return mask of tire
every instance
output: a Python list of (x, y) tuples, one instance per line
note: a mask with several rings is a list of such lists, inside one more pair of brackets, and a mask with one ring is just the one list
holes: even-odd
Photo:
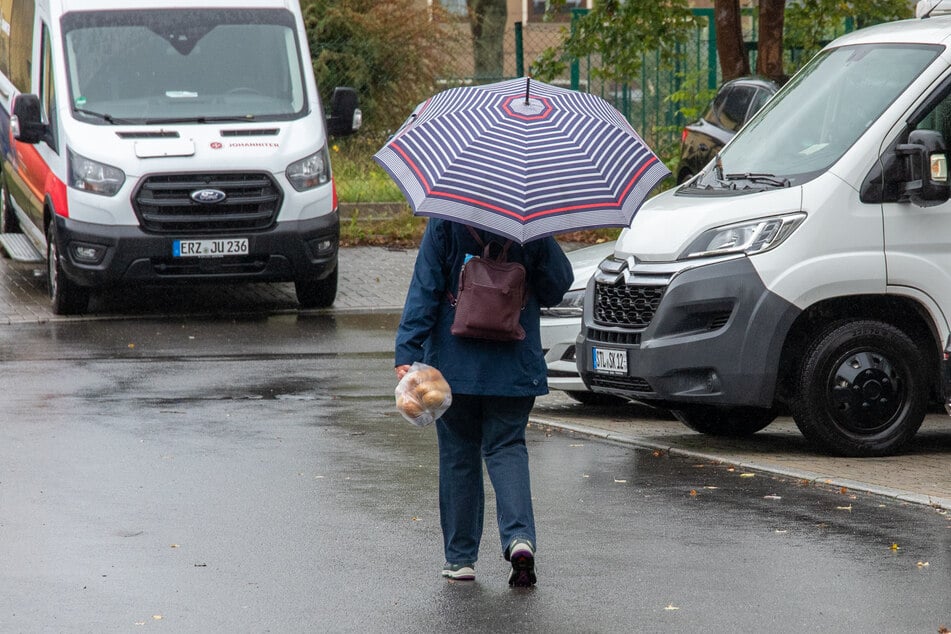
[(323, 308), (330, 307), (335, 301), (338, 285), (338, 271), (335, 267), (332, 273), (325, 278), (320, 280), (310, 279), (301, 279), (295, 280), (295, 293), (301, 308)]
[(615, 395), (598, 393), (587, 391), (565, 391), (568, 396), (582, 404), (592, 406), (609, 406), (611, 407), (629, 404), (630, 400)]
[(679, 409), (671, 410), (675, 417), (692, 430), (708, 435), (723, 437), (744, 437), (752, 435), (768, 426), (776, 417), (777, 413), (773, 409), (746, 407), (724, 407), (700, 405), (694, 405)]
[(47, 230), (47, 283), (52, 312), (58, 315), (68, 315), (82, 313), (87, 310), (89, 299), (89, 289), (79, 286), (67, 278), (62, 268), (59, 247), (56, 241), (52, 223)]
[(797, 380), (795, 401), (792, 408), (795, 422), (805, 437), (828, 452), (848, 456), (884, 456), (899, 452), (912, 438), (921, 426), (928, 404), (928, 388), (925, 370), (926, 360), (920, 349), (904, 332), (887, 323), (871, 320), (832, 324), (807, 350)]
[(0, 176), (0, 233), (18, 233), (20, 230), (18, 222), (12, 208), (8, 189), (6, 183), (6, 179)]

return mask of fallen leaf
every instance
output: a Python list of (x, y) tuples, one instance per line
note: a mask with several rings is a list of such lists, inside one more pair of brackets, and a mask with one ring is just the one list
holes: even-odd
[(900, 547), (897, 543), (893, 543), (890, 547), (891, 550), (896, 551), (900, 549)]
[(153, 615), (152, 618), (154, 620), (162, 620), (164, 617), (161, 615)]
[(129, 349), (133, 349), (135, 348), (135, 344), (133, 343), (129, 343), (128, 346)]
[(697, 492), (695, 489), (691, 489), (689, 494), (691, 495), (689, 496), (695, 497), (699, 494)]
[(755, 477), (755, 474), (753, 473), (744, 473), (740, 474), (740, 477), (745, 478), (751, 478)]
[(943, 626), (939, 626), (938, 633), (939, 634), (951, 634), (951, 630), (942, 625)]
[(917, 565), (918, 568), (928, 567), (929, 566), (929, 562), (926, 562), (918, 561), (916, 565)]
[(848, 491), (848, 489), (844, 486), (840, 488), (840, 493), (842, 494), (846, 494)]
[(659, 450), (654, 449), (652, 453), (652, 456), (656, 458), (662, 456), (662, 452)]
[(170, 547), (174, 549), (176, 549), (180, 547), (179, 544), (171, 544)]
[(415, 522), (421, 521), (421, 518), (416, 516), (414, 516), (410, 519)]

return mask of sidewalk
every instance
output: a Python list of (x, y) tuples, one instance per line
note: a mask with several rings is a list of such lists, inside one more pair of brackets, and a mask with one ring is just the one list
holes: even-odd
[[(791, 420), (783, 417), (763, 431), (747, 439), (714, 438), (698, 434), (646, 407), (600, 409), (582, 406), (557, 391), (539, 399), (532, 417), (533, 425), (708, 461), (716, 461), (806, 482), (878, 494), (905, 501), (931, 505), (944, 514), (951, 510), (951, 416), (930, 414), (909, 453), (895, 457), (871, 459), (840, 458), (821, 455), (806, 443)], [(50, 314), (42, 268), (21, 265), (0, 257), (0, 324), (30, 323), (188, 314), (239, 312), (296, 313), (298, 309), (292, 284), (263, 284), (176, 289), (173, 295), (159, 291), (137, 294), (117, 292), (94, 299), (91, 316), (61, 317)], [(382, 311), (394, 312), (402, 309), (417, 250), (374, 247), (355, 247), (341, 249), (339, 292), (331, 312)]]

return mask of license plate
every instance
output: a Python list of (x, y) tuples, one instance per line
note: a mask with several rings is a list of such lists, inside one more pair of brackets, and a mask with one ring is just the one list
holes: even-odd
[(592, 348), (592, 358), (593, 368), (595, 372), (614, 374), (627, 374), (627, 351), (623, 350), (603, 348)]
[(173, 257), (217, 257), (231, 255), (247, 255), (249, 251), (249, 242), (247, 238), (231, 238), (227, 239), (174, 240), (173, 245)]

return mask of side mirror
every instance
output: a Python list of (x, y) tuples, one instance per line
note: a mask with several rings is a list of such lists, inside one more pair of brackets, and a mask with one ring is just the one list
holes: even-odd
[(15, 97), (10, 124), (13, 136), (17, 141), (33, 144), (49, 139), (49, 126), (42, 122), (41, 107), (39, 97), (33, 94), (20, 94)]
[(358, 106), (358, 96), (355, 89), (348, 87), (336, 87), (332, 95), (330, 113), (327, 119), (327, 127), (329, 135), (338, 136), (344, 136), (352, 134), (362, 126), (362, 113)]
[(931, 130), (913, 130), (909, 136), (908, 143), (896, 146), (896, 154), (900, 157), (905, 157), (907, 177), (904, 186), (903, 193), (909, 197), (914, 204), (925, 207), (945, 203), (951, 196), (951, 186), (949, 186), (947, 150), (942, 133)]

